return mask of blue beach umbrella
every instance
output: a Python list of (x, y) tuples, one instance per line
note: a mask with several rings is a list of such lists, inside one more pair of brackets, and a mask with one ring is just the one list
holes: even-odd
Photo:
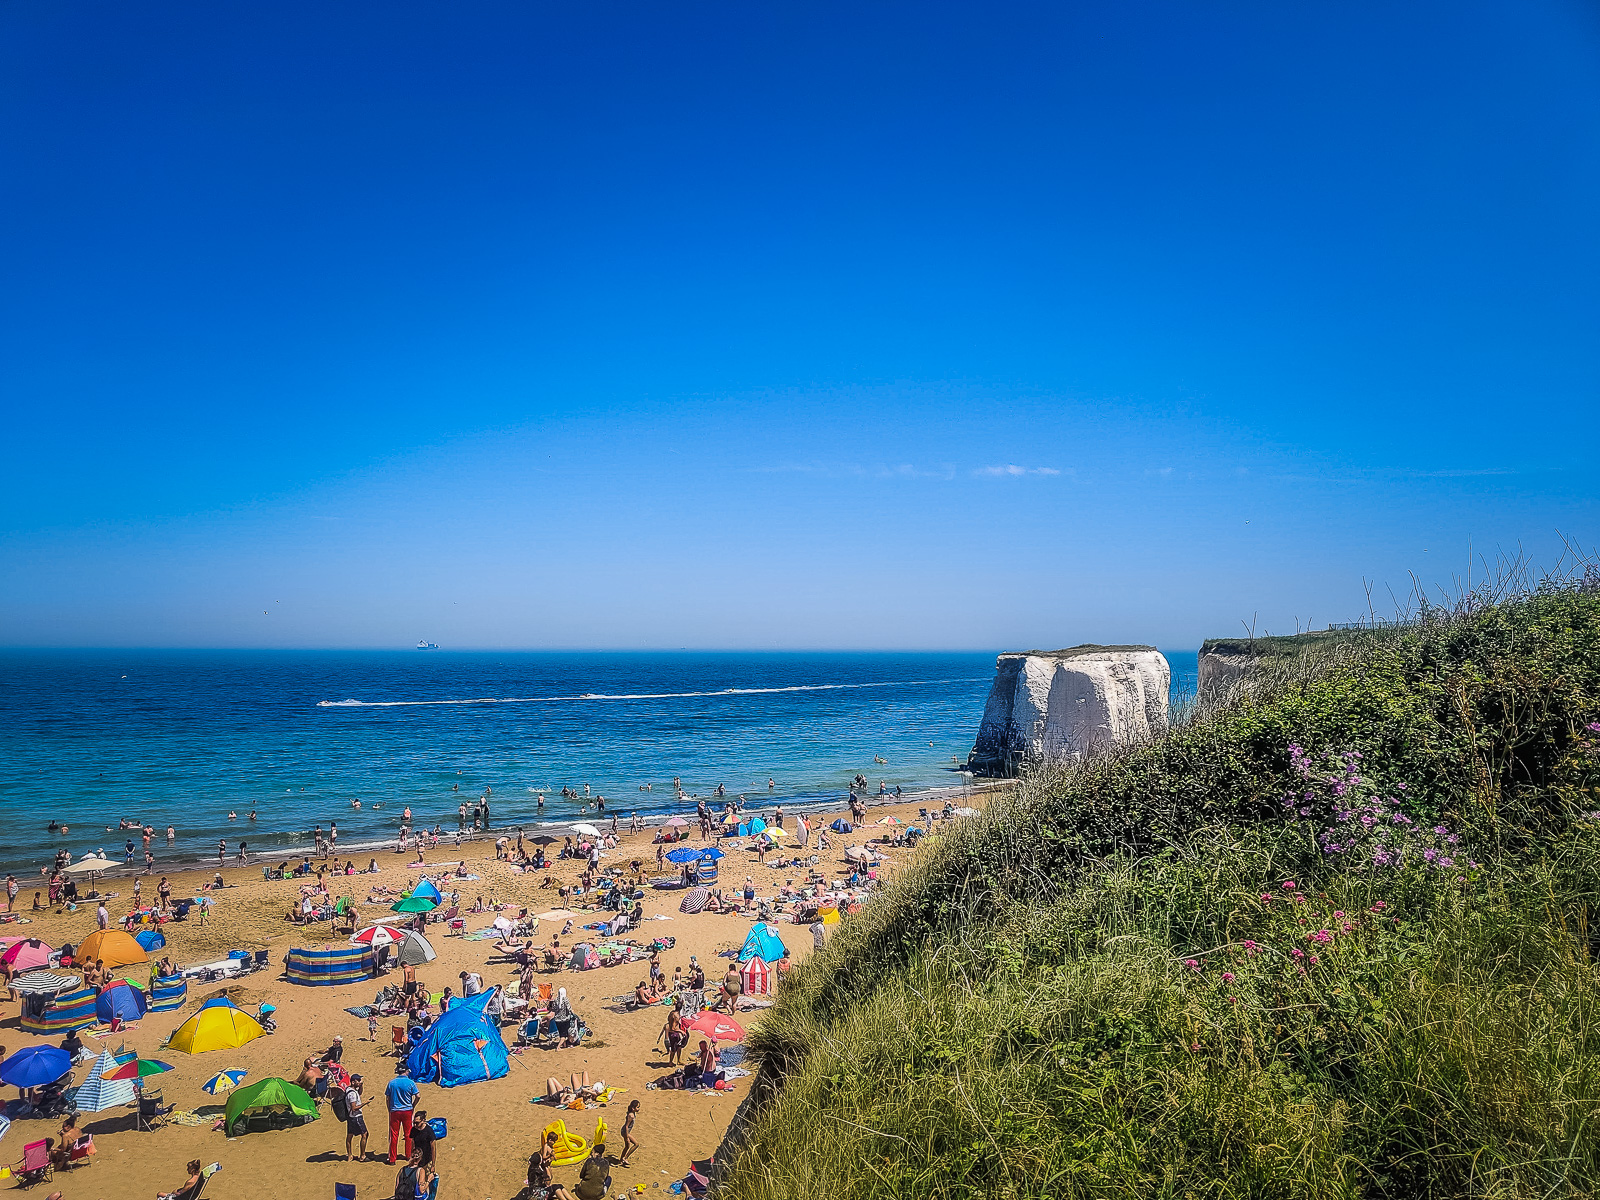
[(215, 1096), (231, 1091), (248, 1074), (247, 1070), (241, 1069), (225, 1070), (212, 1077), (201, 1085), (203, 1090)]
[(725, 856), (724, 852), (714, 847), (710, 847), (700, 851), (699, 856), (702, 860), (709, 860), (713, 861), (718, 860)]
[(674, 863), (681, 864), (696, 861), (701, 857), (701, 851), (686, 847), (673, 850), (665, 855), (666, 859)]
[(0, 1082), (21, 1088), (39, 1087), (53, 1082), (69, 1072), (72, 1066), (70, 1055), (58, 1048), (47, 1046), (31, 1046), (18, 1051), (0, 1064)]

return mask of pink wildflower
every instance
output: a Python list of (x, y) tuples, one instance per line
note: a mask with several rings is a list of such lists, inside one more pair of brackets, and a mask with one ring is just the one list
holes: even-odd
[(1229, 983), (1233, 982), (1235, 977), (1233, 973), (1229, 972), (1224, 972), (1221, 978), (1225, 983)]
[(1285, 890), (1293, 890), (1296, 886), (1293, 881), (1284, 881), (1280, 886)]

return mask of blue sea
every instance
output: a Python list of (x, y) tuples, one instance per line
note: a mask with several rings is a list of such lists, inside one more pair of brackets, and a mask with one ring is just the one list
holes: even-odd
[[(594, 808), (559, 795), (563, 787), (606, 797), (607, 815), (660, 817), (695, 805), (674, 799), (673, 778), (691, 795), (709, 796), (720, 784), (758, 804), (837, 805), (856, 773), (910, 792), (960, 785), (993, 675), (994, 653), (682, 653), (151, 651), (8, 651), (0, 653), (0, 870), (36, 873), (64, 843), (76, 857), (94, 849), (120, 855), (122, 817), (178, 830), (174, 845), (155, 839), (158, 869), (214, 860), (217, 840), (248, 841), (251, 858), (308, 848), (312, 827), (338, 822), (341, 851), (392, 841), (407, 805), (417, 825), (456, 828), (458, 804), (491, 789), (492, 823), (503, 828), (594, 819)], [(1176, 699), (1194, 690), (1195, 652), (1170, 652)], [(69, 827), (65, 838), (46, 831), (51, 819)]]

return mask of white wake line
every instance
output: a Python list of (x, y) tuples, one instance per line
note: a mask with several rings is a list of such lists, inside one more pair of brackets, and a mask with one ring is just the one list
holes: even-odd
[(424, 701), (362, 701), (351, 699), (340, 701), (318, 701), (318, 707), (384, 707), (547, 703), (577, 701), (594, 701), (716, 697), (817, 691), (929, 686), (957, 683), (981, 683), (987, 680), (979, 678), (917, 681), (900, 681), (848, 684), (797, 685), (771, 688), (732, 688), (719, 690), (675, 693), (613, 694), (588, 694), (518, 698), (477, 698)]

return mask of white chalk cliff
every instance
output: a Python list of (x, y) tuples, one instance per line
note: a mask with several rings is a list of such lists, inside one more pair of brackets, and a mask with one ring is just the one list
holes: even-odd
[(1082, 646), (1066, 650), (1007, 653), (997, 657), (997, 672), (968, 765), (976, 774), (995, 776), (1015, 775), (1023, 762), (1071, 758), (1098, 747), (1129, 741), (1167, 728), (1170, 668), (1163, 655), (1150, 646)]

